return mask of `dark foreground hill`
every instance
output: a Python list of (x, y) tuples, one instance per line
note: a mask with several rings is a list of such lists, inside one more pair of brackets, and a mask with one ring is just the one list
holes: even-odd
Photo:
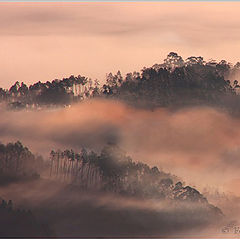
[(48, 225), (44, 223), (40, 223), (36, 218), (33, 213), (29, 210), (28, 211), (20, 209), (15, 209), (13, 208), (13, 204), (11, 200), (8, 201), (8, 203), (4, 200), (3, 199), (0, 205), (0, 237), (3, 238), (47, 238), (52, 237), (54, 236)]
[(179, 202), (168, 200), (139, 199), (135, 197), (129, 197), (111, 193), (96, 192), (84, 191), (78, 188), (54, 181), (44, 180), (37, 181), (26, 183), (19, 183), (8, 186), (7, 193), (8, 197), (15, 198), (18, 205), (21, 206), (27, 205), (41, 222), (47, 222), (57, 238), (168, 238), (185, 237), (192, 236), (197, 237), (202, 235), (209, 238), (207, 229), (210, 227), (215, 227), (214, 233), (217, 234), (224, 219), (223, 215), (208, 205), (197, 203), (183, 202)]

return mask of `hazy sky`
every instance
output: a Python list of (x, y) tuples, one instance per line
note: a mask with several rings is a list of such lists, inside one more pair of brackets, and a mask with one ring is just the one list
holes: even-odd
[(207, 60), (213, 58), (218, 60), (225, 59), (232, 62), (240, 61), (240, 20), (239, 16), (240, 2), (184, 2), (178, 3), (174, 2), (136, 3), (130, 3), (0, 3), (0, 86), (7, 88), (16, 81), (23, 81), (29, 84), (38, 81), (45, 81), (79, 74), (103, 80), (107, 72), (120, 70), (124, 73), (140, 69), (145, 66), (149, 66), (162, 61), (170, 51), (176, 51), (185, 58), (191, 55), (202, 56)]

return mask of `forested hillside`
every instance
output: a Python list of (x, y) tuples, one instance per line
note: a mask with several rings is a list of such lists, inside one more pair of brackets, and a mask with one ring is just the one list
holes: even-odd
[(47, 167), (47, 163), (43, 159), (41, 156), (35, 156), (28, 148), (23, 146), (21, 142), (15, 142), (17, 143), (0, 144), (0, 185), (6, 184), (12, 182), (38, 179), (40, 176), (40, 172)]
[(197, 190), (189, 186), (184, 186), (177, 176), (170, 174), (158, 169), (157, 167), (151, 167), (146, 164), (139, 162), (134, 162), (125, 152), (115, 145), (108, 145), (98, 154), (93, 151), (87, 151), (86, 149), (82, 149), (80, 153), (77, 153), (72, 150), (58, 151), (52, 151), (50, 155), (50, 178), (60, 182), (67, 183), (73, 186), (77, 189), (87, 191), (108, 192), (128, 197), (135, 197), (139, 199), (156, 199), (165, 201), (166, 200), (176, 202), (185, 202), (194, 203), (207, 206), (209, 210), (220, 216), (223, 216), (221, 210), (209, 204), (206, 198)]
[(119, 71), (115, 74), (109, 73), (102, 85), (96, 80), (81, 76), (71, 76), (62, 80), (56, 79), (51, 82), (44, 83), (40, 82), (33, 84), (28, 87), (24, 82), (17, 82), (7, 90), (0, 88), (0, 97), (1, 101), (7, 102), (10, 109), (33, 108), (38, 108), (44, 106), (65, 106), (77, 101), (81, 101), (87, 98), (98, 97), (104, 97), (118, 99), (138, 107), (150, 108), (161, 107), (181, 107), (195, 105), (207, 105), (221, 107), (225, 108), (233, 112), (238, 112), (239, 97), (238, 92), (240, 87), (237, 80), (240, 75), (240, 64), (239, 62), (234, 65), (224, 60), (217, 62), (213, 60), (206, 61), (201, 57), (188, 57), (185, 61), (176, 53), (170, 52), (162, 64), (156, 64), (151, 67), (145, 67), (139, 72), (127, 73), (124, 78)]
[[(51, 151), (49, 160), (43, 160), (42, 157), (37, 157), (19, 142), (5, 144), (1, 144), (0, 156), (1, 170), (1, 184), (5, 184), (23, 181), (30, 181), (40, 179), (40, 172), (44, 170), (49, 173), (47, 179), (74, 186), (80, 190), (98, 192), (108, 192), (125, 196), (147, 199), (171, 200), (176, 201), (184, 201), (208, 205), (207, 199), (197, 190), (189, 186), (185, 186), (177, 176), (164, 172), (156, 167), (151, 167), (146, 164), (139, 162), (135, 162), (121, 149), (118, 146), (110, 144), (101, 150), (100, 154), (93, 151), (88, 151), (83, 148), (79, 154), (71, 150), (59, 151)], [(216, 213), (221, 215), (221, 211), (215, 208)]]

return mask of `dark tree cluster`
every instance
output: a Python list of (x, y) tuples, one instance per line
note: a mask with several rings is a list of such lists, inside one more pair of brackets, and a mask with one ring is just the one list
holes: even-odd
[(68, 183), (72, 183), (79, 186), (83, 189), (94, 189), (96, 190), (100, 188), (101, 176), (98, 165), (96, 164), (97, 156), (93, 151), (89, 153), (83, 148), (80, 153), (76, 153), (72, 150), (59, 151), (51, 151), (50, 156), (50, 176), (60, 181)]
[(29, 86), (22, 82), (21, 85), (18, 81), (7, 90), (0, 88), (0, 101), (4, 101), (7, 102), (10, 109), (33, 108), (39, 107), (45, 105), (49, 106), (62, 105), (68, 105), (75, 101), (84, 99), (94, 95), (98, 94), (99, 90), (99, 83), (96, 79), (94, 83), (91, 79), (80, 76), (80, 75), (76, 77), (72, 75), (68, 78), (64, 78), (61, 80), (56, 79), (51, 82), (42, 83), (41, 81)]
[(34, 238), (53, 237), (53, 232), (52, 232), (47, 224), (43, 224), (39, 222), (30, 210), (20, 209), (15, 209), (14, 210), (12, 201), (10, 200), (7, 202), (3, 199), (0, 205), (0, 234), (1, 238)]
[(46, 164), (41, 156), (36, 156), (29, 151), (28, 148), (23, 146), (21, 142), (15, 142), (17, 143), (0, 144), (0, 180), (1, 184), (7, 184), (7, 183), (21, 180), (36, 179), (40, 177), (39, 173), (46, 167)]
[(50, 155), (50, 176), (55, 179), (77, 186), (82, 189), (112, 192), (115, 193), (128, 196), (134, 196), (142, 198), (148, 198), (167, 199), (183, 201), (188, 201), (202, 203), (207, 203), (207, 199), (195, 189), (185, 185), (175, 176), (160, 170), (156, 167), (150, 167), (146, 164), (139, 162), (134, 162), (125, 152), (115, 145), (108, 145), (102, 149), (100, 154), (82, 149), (80, 153), (76, 153), (72, 150), (58, 151), (52, 151)]
[(124, 78), (119, 70), (115, 75), (111, 73), (107, 74), (105, 83), (101, 86), (98, 80), (92, 81), (91, 79), (81, 76), (58, 79), (46, 83), (38, 82), (28, 87), (26, 84), (17, 82), (8, 90), (0, 89), (0, 101), (6, 101), (10, 109), (33, 108), (37, 108), (43, 106), (65, 106), (74, 102), (94, 97), (102, 97), (113, 98), (124, 101), (132, 105), (152, 109), (156, 107), (181, 107), (195, 105), (208, 105), (222, 107), (234, 112), (239, 112), (239, 95), (240, 87), (236, 79), (240, 77), (240, 62), (233, 65), (224, 60), (218, 62), (212, 59), (206, 61), (201, 57), (190, 56), (185, 60), (176, 53), (170, 52), (162, 64), (156, 64), (151, 67), (144, 68), (139, 72), (128, 73)]
[[(237, 107), (240, 100), (238, 94), (237, 94), (240, 87), (237, 80), (232, 81), (228, 80), (234, 77), (240, 76), (240, 64), (238, 63), (234, 66), (224, 60), (223, 60), (218, 63), (216, 61), (212, 60), (205, 62), (202, 57), (188, 57), (185, 61), (176, 53), (170, 52), (163, 64), (156, 64), (151, 67), (142, 69), (141, 73), (136, 72), (127, 74), (125, 79), (118, 77), (118, 74), (114, 76), (111, 74), (112, 81), (108, 79), (106, 83), (103, 87), (104, 91), (102, 92), (105, 96), (120, 99), (131, 104), (131, 105), (149, 108), (162, 107), (181, 107), (195, 105), (210, 105), (230, 108)], [(240, 109), (233, 109), (239, 111)]]

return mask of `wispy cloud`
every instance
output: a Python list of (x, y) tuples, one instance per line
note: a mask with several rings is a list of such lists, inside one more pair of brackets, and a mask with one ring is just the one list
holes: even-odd
[(168, 2), (142, 3), (137, 3), (4, 3), (0, 3), (0, 63), (2, 71), (0, 73), (0, 85), (6, 87), (17, 80), (31, 83), (35, 81), (45, 81), (73, 74), (83, 74), (102, 80), (107, 72), (120, 70), (125, 73), (131, 71), (140, 70), (142, 67), (152, 65), (163, 60), (169, 51), (176, 51), (185, 58), (192, 55), (202, 56), (207, 59), (212, 58), (219, 60), (224, 59), (235, 62), (239, 60), (238, 53), (240, 49), (240, 38), (238, 10), (240, 5), (238, 2), (223, 2), (219, 3), (209, 2)]

